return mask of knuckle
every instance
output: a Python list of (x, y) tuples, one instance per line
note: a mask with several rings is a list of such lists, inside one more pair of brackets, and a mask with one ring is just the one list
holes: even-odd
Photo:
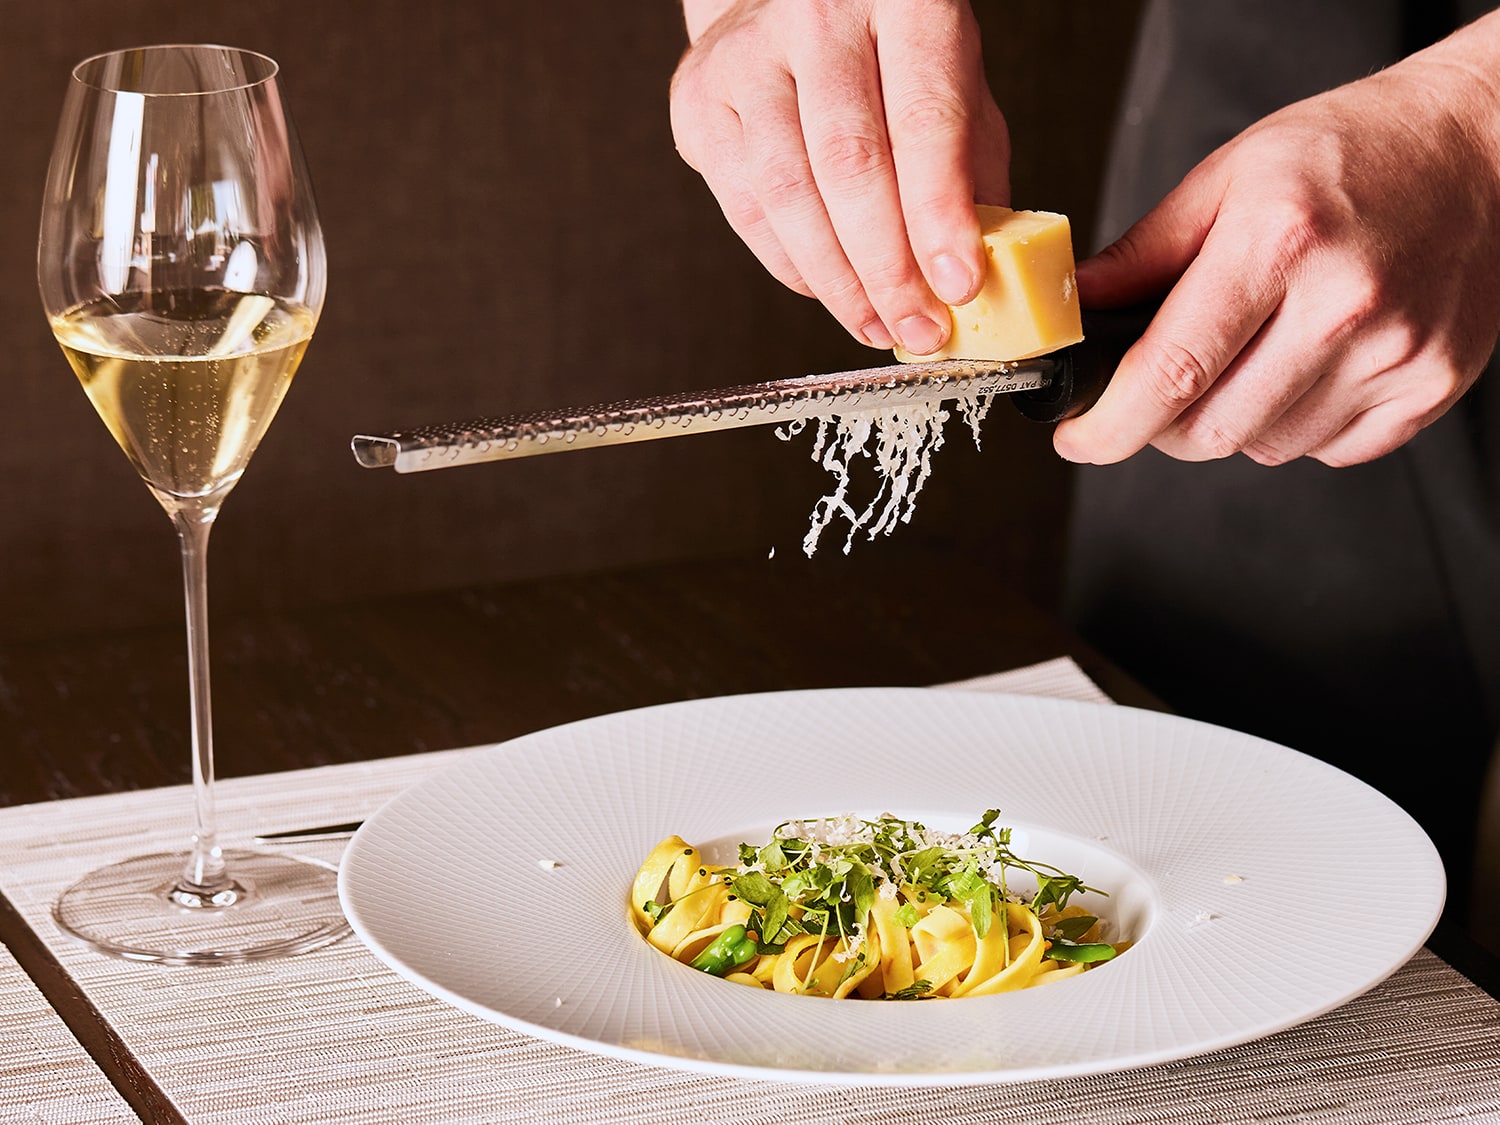
[(805, 268), (802, 276), (812, 295), (830, 311), (839, 322), (852, 329), (867, 323), (877, 312), (865, 290), (862, 279), (842, 260), (836, 265), (829, 262), (809, 261), (801, 263)]
[(1158, 345), (1145, 385), (1149, 392), (1155, 395), (1162, 407), (1179, 413), (1200, 398), (1214, 382), (1216, 375), (1191, 349), (1170, 340)]
[[(1369, 273), (1341, 282), (1336, 301), (1330, 310), (1324, 335), (1331, 339), (1348, 339), (1365, 333), (1383, 316), (1388, 316), (1390, 307), (1388, 288)], [(1402, 342), (1397, 351), (1404, 351), (1406, 345)]]
[(1264, 436), (1243, 446), (1242, 452), (1253, 461), (1268, 468), (1287, 464), (1301, 455), (1277, 445)]
[(1378, 459), (1404, 443), (1403, 439), (1399, 441), (1361, 442), (1338, 442), (1311, 452), (1308, 456), (1331, 468), (1347, 468)]
[(1213, 460), (1226, 458), (1243, 449), (1249, 444), (1249, 437), (1227, 420), (1209, 410), (1199, 409), (1190, 412), (1179, 418), (1177, 425), (1179, 444), (1194, 454), (1194, 459)]
[(1369, 462), (1387, 455), (1402, 446), (1420, 431), (1422, 423), (1416, 420), (1391, 416), (1389, 412), (1371, 410), (1358, 416), (1329, 441), (1309, 452), (1308, 456), (1332, 468), (1345, 468)]
[(782, 210), (803, 205), (817, 192), (805, 165), (795, 157), (772, 154), (763, 157), (756, 166), (754, 178), (760, 197), (770, 210)]
[(737, 231), (747, 234), (758, 232), (765, 222), (765, 217), (758, 201), (751, 194), (725, 191), (718, 196), (720, 205), (731, 228)]
[(836, 131), (818, 140), (812, 155), (815, 166), (821, 166), (834, 179), (849, 182), (864, 181), (884, 169), (889, 157), (888, 149), (883, 139), (858, 131)]
[(1308, 456), (1330, 468), (1346, 468), (1360, 463), (1365, 460), (1371, 459), (1353, 454), (1343, 449), (1323, 449), (1312, 451)]
[(700, 171), (704, 160), (700, 154), (702, 149), (706, 130), (697, 115), (690, 107), (685, 106), (679, 107), (675, 102), (670, 111), (670, 124), (674, 144), (681, 158), (696, 171)]
[(865, 263), (860, 270), (865, 289), (877, 303), (913, 286), (921, 276), (908, 257), (903, 259), (881, 259)]
[(708, 100), (708, 90), (703, 66), (699, 65), (697, 57), (690, 51), (681, 61), (673, 72), (669, 81), (668, 94), (669, 109), (673, 116), (694, 114), (696, 107)]
[(1305, 260), (1323, 239), (1322, 224), (1315, 214), (1295, 208), (1294, 204), (1282, 203), (1280, 214), (1273, 216), (1273, 229), (1271, 235), (1261, 245), (1271, 261), (1280, 263), (1284, 270)]
[(1096, 257), (1107, 263), (1111, 271), (1123, 275), (1153, 275), (1159, 268), (1155, 261), (1160, 256), (1161, 234), (1153, 228), (1149, 214), (1128, 229), (1107, 246), (1098, 252)]
[(1096, 254), (1096, 258), (1128, 271), (1142, 262), (1141, 241), (1136, 228), (1132, 227)]
[(1305, 192), (1291, 191), (1265, 203), (1259, 217), (1268, 226), (1268, 232), (1261, 240), (1262, 248), (1270, 261), (1281, 264), (1282, 268), (1290, 268), (1303, 261), (1314, 251), (1335, 235), (1339, 220), (1324, 203)]
[(1447, 363), (1435, 363), (1425, 368), (1407, 395), (1408, 415), (1420, 425), (1435, 419), (1448, 409), (1462, 394), (1468, 382), (1457, 368)]
[(1436, 398), (1432, 405), (1439, 409), (1445, 409), (1465, 394), (1477, 375), (1471, 377), (1454, 365), (1445, 365), (1434, 383)]
[(909, 143), (931, 137), (950, 136), (966, 131), (970, 114), (959, 99), (928, 91), (901, 101), (893, 108), (890, 120), (893, 137), (904, 139)]
[(820, 300), (838, 315), (841, 320), (849, 319), (862, 309), (872, 313), (864, 284), (858, 276), (849, 271), (817, 279), (813, 287)]
[(1385, 352), (1388, 364), (1395, 366), (1413, 361), (1428, 343), (1426, 334), (1412, 318), (1399, 318), (1385, 327), (1384, 334)]

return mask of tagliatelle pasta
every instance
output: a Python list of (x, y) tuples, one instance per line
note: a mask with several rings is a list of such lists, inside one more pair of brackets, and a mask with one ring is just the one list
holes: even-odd
[(885, 816), (872, 820), (847, 817), (785, 822), (763, 847), (741, 844), (737, 866), (708, 866), (697, 848), (675, 835), (663, 839), (643, 861), (629, 894), (635, 926), (654, 948), (697, 969), (744, 985), (832, 998), (909, 999), (987, 995), (1064, 980), (1116, 955), (1125, 945), (1098, 940), (1103, 924), (1068, 898), (1088, 888), (1076, 877), (1010, 852), (1010, 830), (996, 827), (994, 810), (965, 834), (933, 832), (919, 823)]

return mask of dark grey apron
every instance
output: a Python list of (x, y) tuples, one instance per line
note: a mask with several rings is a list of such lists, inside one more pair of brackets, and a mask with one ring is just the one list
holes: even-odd
[[(1487, 375), (1451, 412), (1399, 451), (1367, 465), (1333, 470), (1309, 459), (1270, 469), (1242, 457), (1188, 465), (1148, 450), (1118, 466), (1080, 468), (1076, 480), (1065, 609), (1077, 630), (1183, 713), (1271, 738), (1324, 759), (1372, 783), (1409, 810), (1436, 841), (1448, 865), (1454, 918), (1463, 917), (1482, 776), (1500, 724), (1500, 383)], [(1148, 4), (1111, 159), (1099, 229), (1106, 242), (1166, 194), (1197, 161), (1250, 123), (1285, 104), (1368, 74), (1442, 34), (1440, 4), (1386, 0), (1179, 0)]]

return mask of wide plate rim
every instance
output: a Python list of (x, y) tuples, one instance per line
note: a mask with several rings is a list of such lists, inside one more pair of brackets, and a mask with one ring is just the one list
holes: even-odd
[[(340, 895), (353, 930), (379, 960), (404, 978), (443, 1001), (481, 1019), (588, 1052), (673, 1069), (765, 1080), (823, 1083), (931, 1086), (1062, 1078), (1159, 1064), (1235, 1046), (1311, 1020), (1377, 985), (1414, 955), (1435, 927), (1443, 902), (1442, 864), (1428, 838), (1394, 802), (1354, 777), (1290, 748), (1192, 719), (1115, 705), (1004, 693), (918, 688), (839, 688), (765, 692), (665, 703), (583, 719), (482, 747), (408, 788), (369, 818), (351, 843), (340, 867)], [(524, 760), (589, 741), (609, 742), (609, 734), (645, 724), (667, 728), (731, 709), (770, 713), (787, 706), (835, 711), (851, 708), (870, 715), (885, 708), (943, 709), (942, 696), (968, 712), (1006, 718), (1086, 717), (1108, 729), (1159, 727), (1213, 739), (1297, 764), (1312, 777), (1322, 776), (1333, 790), (1365, 804), (1426, 848), (1413, 865), (1430, 893), (1396, 920), (1403, 929), (1389, 938), (1378, 966), (1365, 969), (1315, 1001), (1242, 1021), (1237, 1026), (1189, 1043), (1146, 1041), (1108, 1053), (1013, 1066), (903, 1067), (821, 1067), (696, 1055), (676, 1042), (643, 1047), (616, 1037), (582, 1034), (540, 1016), (535, 1006), (522, 1010), (477, 999), (469, 990), (399, 950), (391, 941), (392, 918), (371, 907), (361, 881), (390, 858), (381, 853), (389, 827), (418, 806), (497, 770), (511, 770)], [(691, 987), (733, 988), (718, 982), (693, 980)], [(1055, 989), (1075, 988), (1099, 977), (1097, 973)], [(784, 997), (797, 1005), (832, 1003)], [(1169, 890), (1165, 909), (1170, 916), (1176, 906)]]

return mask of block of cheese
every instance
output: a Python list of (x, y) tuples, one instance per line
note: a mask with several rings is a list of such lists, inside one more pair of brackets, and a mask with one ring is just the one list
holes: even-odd
[(894, 353), (902, 363), (948, 358), (1015, 361), (1047, 353), (1084, 339), (1074, 276), (1074, 259), (1069, 222), (1064, 214), (980, 205), (978, 209), (988, 266), (983, 287), (975, 298), (962, 306), (951, 306), (952, 334), (942, 349), (926, 355), (915, 355), (898, 347)]

